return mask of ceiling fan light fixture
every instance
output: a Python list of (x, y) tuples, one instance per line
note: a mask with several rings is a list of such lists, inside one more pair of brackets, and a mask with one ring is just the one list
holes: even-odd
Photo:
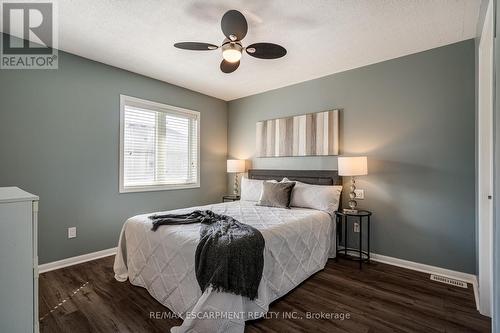
[(222, 55), (224, 59), (225, 60), (232, 63), (238, 62), (241, 58), (242, 54), (242, 47), (239, 43), (235, 43), (229, 42), (231, 43), (227, 43), (222, 46)]
[(241, 58), (241, 52), (237, 50), (233, 49), (228, 49), (224, 51), (223, 52), (223, 58), (227, 61), (233, 63), (239, 61)]

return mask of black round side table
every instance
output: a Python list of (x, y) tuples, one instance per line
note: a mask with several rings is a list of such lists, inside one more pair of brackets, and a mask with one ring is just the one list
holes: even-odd
[[(365, 210), (359, 210), (356, 212), (350, 212), (336, 211), (337, 239), (335, 243), (336, 247), (336, 262), (339, 256), (352, 260), (359, 261), (359, 266), (361, 270), (363, 262), (369, 263), (370, 259), (370, 220), (372, 212)], [(354, 228), (354, 223), (358, 221), (359, 227), (359, 241), (358, 248), (350, 248), (348, 244), (349, 226), (349, 222), (351, 222)], [(367, 249), (363, 251), (363, 222), (367, 223)], [(340, 243), (342, 240), (342, 231), (344, 231), (344, 235), (343, 248), (339, 248)], [(349, 255), (354, 252), (357, 256)]]
[(224, 195), (222, 199), (222, 202), (227, 202), (238, 201), (240, 200), (240, 196), (238, 195)]

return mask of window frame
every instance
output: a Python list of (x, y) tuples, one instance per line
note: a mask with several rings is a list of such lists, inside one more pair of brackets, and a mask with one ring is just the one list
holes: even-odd
[[(119, 151), (119, 193), (145, 192), (199, 188), (200, 186), (200, 150), (201, 152), (200, 139), (201, 116), (200, 112), (192, 110), (138, 98), (121, 94), (120, 97), (120, 123), (119, 130), (120, 134)], [(141, 186), (125, 186), (124, 181), (124, 158), (125, 106), (128, 105), (135, 105), (142, 108), (158, 112), (186, 115), (196, 116), (197, 126), (197, 178), (195, 183), (177, 184), (139, 185)]]

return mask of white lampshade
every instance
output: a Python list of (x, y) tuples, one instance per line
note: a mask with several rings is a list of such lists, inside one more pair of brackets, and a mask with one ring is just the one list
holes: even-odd
[(338, 157), (338, 174), (341, 176), (355, 176), (366, 175), (368, 174), (367, 165), (367, 156), (362, 156), (360, 157)]
[(241, 173), (245, 172), (245, 160), (241, 160), (232, 159), (228, 160), (227, 161), (227, 172), (230, 173)]

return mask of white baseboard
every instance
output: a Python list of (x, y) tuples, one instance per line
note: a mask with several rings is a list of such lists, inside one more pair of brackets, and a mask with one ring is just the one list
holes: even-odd
[(461, 272), (424, 264), (414, 262), (397, 258), (371, 253), (369, 258), (375, 261), (380, 262), (413, 270), (426, 273), (439, 275), (463, 281), (472, 284), (476, 281), (476, 276), (472, 274), (466, 273)]
[(477, 275), (442, 268), (425, 264), (418, 263), (410, 261), (378, 254), (372, 253), (371, 252), (370, 257), (371, 260), (379, 262), (413, 270), (430, 274), (434, 274), (439, 275), (466, 282), (472, 284), (475, 298), (476, 307), (479, 311), (478, 279), (477, 281)]
[(39, 265), (39, 273), (43, 273), (54, 270), (70, 266), (97, 259), (113, 255), (115, 255), (117, 251), (117, 247), (99, 251), (78, 256), (68, 258), (57, 261)]

